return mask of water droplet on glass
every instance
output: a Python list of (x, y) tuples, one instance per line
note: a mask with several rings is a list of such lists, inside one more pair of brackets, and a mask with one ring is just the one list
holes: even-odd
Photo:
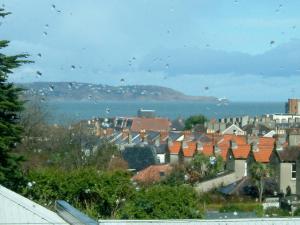
[(48, 34), (45, 30), (43, 33), (46, 37)]
[(38, 77), (41, 77), (42, 76), (42, 72), (38, 71), (36, 71), (36, 75), (37, 73)]
[(106, 113), (109, 114), (110, 112), (110, 108), (107, 107), (106, 109)]
[(169, 64), (167, 64), (169, 63), (165, 64), (165, 68), (168, 69), (169, 69)]
[(36, 54), (40, 57), (42, 57), (42, 54), (40, 53)]
[(273, 40), (271, 42), (270, 40), (270, 45), (272, 45), (276, 42)]
[(74, 70), (76, 68), (75, 65), (71, 65), (71, 69)]
[(48, 28), (49, 28), (49, 24), (45, 24), (45, 27)]
[(204, 86), (204, 90), (209, 90), (209, 87), (207, 85), (205, 88)]
[(92, 95), (90, 95), (89, 94), (88, 99), (91, 99), (92, 97)]
[(56, 5), (52, 4), (52, 8), (55, 9), (56, 7)]
[(50, 91), (54, 91), (54, 85), (49, 85), (49, 89)]
[(72, 89), (73, 87), (73, 83), (70, 82), (68, 85), (69, 89)]

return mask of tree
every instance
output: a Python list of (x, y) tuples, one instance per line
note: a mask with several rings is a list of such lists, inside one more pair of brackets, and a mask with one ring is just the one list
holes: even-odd
[(250, 169), (251, 177), (251, 178), (258, 190), (259, 194), (259, 201), (262, 202), (263, 194), (265, 187), (264, 188), (266, 178), (270, 177), (272, 173), (272, 171), (271, 167), (265, 164), (257, 162), (255, 162)]
[[(29, 56), (26, 54), (21, 54), (10, 56), (8, 56), (0, 52), (0, 183), (12, 189), (16, 189), (22, 179), (21, 164), (22, 158), (12, 152), (16, 145), (21, 140), (22, 128), (19, 121), (19, 113), (22, 111), (24, 102), (20, 100), (19, 96), (23, 89), (17, 87), (12, 83), (8, 82), (8, 75), (13, 73), (13, 69), (17, 68), (23, 64), (30, 62), (25, 59)], [(9, 41), (5, 40), (0, 40), (0, 51), (8, 46)], [(0, 9), (0, 17), (4, 17), (9, 14), (2, 9)]]
[(217, 175), (217, 173), (222, 171), (223, 169), (223, 161), (221, 156), (211, 156), (209, 157), (201, 153), (200, 154), (196, 154), (193, 158), (190, 165), (189, 165), (187, 169), (189, 174), (189, 182), (191, 183), (195, 183), (204, 178), (212, 177)]
[(185, 125), (185, 129), (188, 130), (192, 129), (195, 125), (202, 124), (202, 125), (209, 120), (203, 115), (201, 114), (198, 115), (196, 115), (190, 116), (187, 120), (186, 118)]

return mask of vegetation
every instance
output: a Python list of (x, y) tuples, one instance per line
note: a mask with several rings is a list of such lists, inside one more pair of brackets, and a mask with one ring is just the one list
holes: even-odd
[[(0, 52), (0, 184), (4, 185), (12, 189), (17, 189), (23, 180), (22, 172), (20, 166), (23, 158), (20, 156), (15, 154), (13, 151), (17, 143), (21, 141), (22, 128), (20, 125), (19, 114), (23, 109), (23, 101), (20, 100), (19, 96), (23, 89), (18, 88), (12, 83), (8, 82), (8, 75), (13, 73), (13, 70), (30, 61), (25, 60), (29, 56), (26, 54), (21, 54), (10, 56), (8, 56)], [(1, 51), (9, 45), (9, 41), (4, 40), (0, 40), (0, 49)], [(0, 17), (4, 17), (9, 14), (0, 9)]]
[(136, 193), (133, 199), (125, 204), (124, 208), (119, 213), (118, 217), (124, 219), (175, 219), (184, 218), (188, 219), (197, 218), (202, 218), (202, 214), (199, 210), (199, 204), (197, 201), (197, 196), (193, 188), (188, 186), (176, 186), (160, 185), (156, 185), (145, 189), (144, 189)]
[(197, 115), (195, 115), (191, 116), (185, 120), (185, 129), (188, 130), (192, 129), (195, 125), (202, 124), (203, 124), (209, 120), (203, 115), (201, 114)]
[(290, 215), (289, 211), (279, 208), (275, 207), (270, 207), (266, 209), (264, 213), (265, 213), (265, 216), (272, 217), (283, 217), (290, 216)]
[(187, 168), (189, 176), (189, 182), (193, 184), (194, 183), (199, 182), (200, 180), (216, 176), (219, 172), (223, 171), (224, 167), (223, 161), (221, 156), (217, 156), (217, 157), (213, 156), (209, 157), (204, 155), (205, 154), (198, 154), (193, 157), (193, 158), (190, 165)]
[(272, 171), (271, 167), (265, 164), (256, 162), (256, 163), (253, 164), (250, 170), (251, 176), (251, 177), (257, 188), (259, 193), (259, 202), (262, 202), (263, 195), (265, 187), (265, 182), (266, 178), (270, 177), (272, 173)]

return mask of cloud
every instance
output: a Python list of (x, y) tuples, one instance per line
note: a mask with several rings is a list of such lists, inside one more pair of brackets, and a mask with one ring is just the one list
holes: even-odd
[(193, 48), (190, 47), (177, 49), (170, 49), (162, 48), (154, 51), (145, 57), (140, 66), (140, 70), (146, 70), (150, 68), (155, 71), (160, 70), (167, 72), (169, 75), (192, 74), (205, 74), (209, 75), (214, 74), (233, 74), (238, 75), (249, 74), (253, 74), (269, 76), (277, 76), (296, 75), (300, 74), (300, 41), (298, 38), (287, 43), (277, 46), (262, 54), (254, 55), (238, 52), (230, 52), (222, 50)]

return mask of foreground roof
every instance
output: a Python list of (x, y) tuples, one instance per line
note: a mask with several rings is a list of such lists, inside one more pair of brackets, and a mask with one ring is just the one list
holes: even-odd
[(68, 224), (59, 216), (55, 213), (38, 204), (0, 185), (0, 224), (56, 224)]

